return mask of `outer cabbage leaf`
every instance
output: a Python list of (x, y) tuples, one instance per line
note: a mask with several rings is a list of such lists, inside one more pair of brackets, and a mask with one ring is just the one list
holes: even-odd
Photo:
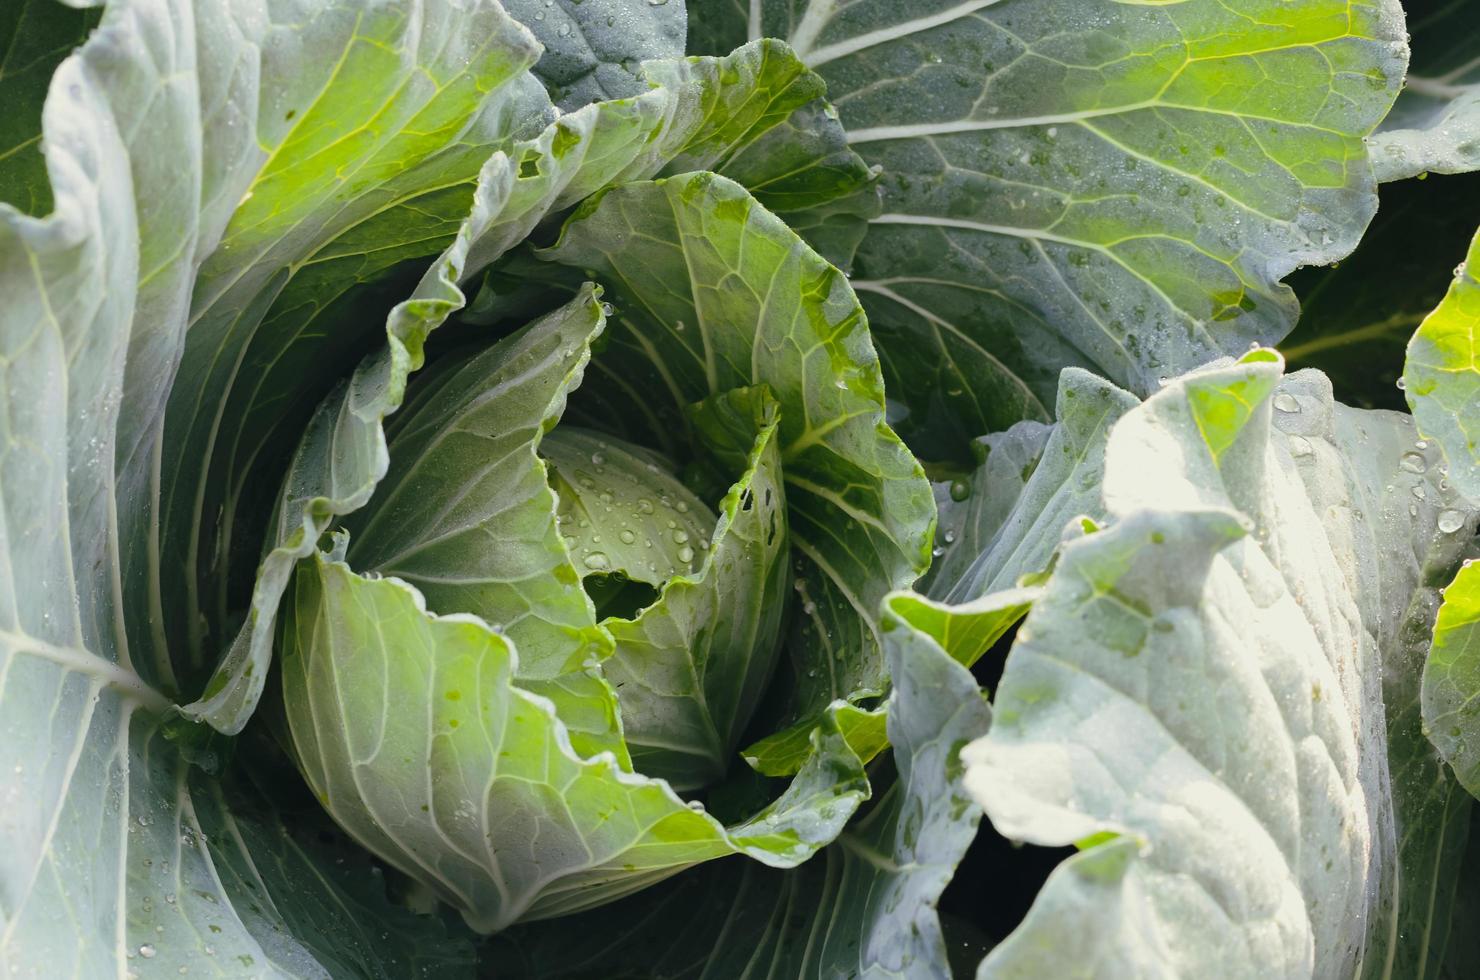
[(1441, 303), (1422, 323), (1409, 342), (1403, 377), (1408, 399), (1421, 432), (1436, 439), (1454, 483), (1472, 500), (1480, 500), (1480, 452), (1477, 448), (1477, 400), (1480, 396), (1480, 359), (1475, 348), (1480, 327), (1480, 232), (1470, 244), (1467, 258), (1456, 268), (1454, 280)]
[(1415, 682), (1438, 585), (1458, 562), (1466, 541), (1442, 515), (1454, 513), (1454, 493), (1436, 479), (1435, 452), (1414, 449), (1412, 421), (1396, 414), (1350, 410), (1334, 403), (1324, 376), (1307, 371), (1280, 382), (1278, 358), (1262, 350), (1235, 364), (1182, 378), (1123, 417), (1106, 449), (1104, 504), (1111, 526), (1068, 545), (1016, 639), (994, 705), (994, 728), (966, 752), (969, 785), (1000, 833), (1015, 839), (1083, 848), (1051, 876), (1022, 926), (985, 959), (980, 977), (1075, 972), (1098, 975), (1414, 976), (1441, 960), (1466, 807), (1420, 733)]
[[(549, 103), (526, 70), (539, 53), (534, 39), (495, 4), (444, 2), (395, 6), (345, 2), (280, 12), (281, 22), (264, 24), (244, 5), (226, 2), (201, 7), (200, 43), (231, 42), (223, 51), (207, 46), (200, 62), (212, 61), (192, 126), (164, 130), (164, 142), (130, 158), (134, 166), (168, 169), (174, 156), (203, 154), (206, 184), (181, 196), (201, 198), (201, 222), (216, 222), (220, 240), (196, 241), (189, 224), (144, 258), (140, 277), (157, 301), (141, 304), (140, 315), (157, 317), (170, 344), (182, 344), (177, 363), (154, 348), (135, 348), (129, 360), (134, 382), (159, 403), (124, 415), (123, 484), (149, 506), (119, 515), (126, 547), (125, 581), (138, 597), (127, 618), (132, 641), (168, 645), (179, 689), (188, 697), (200, 691), (230, 633), (232, 565), (253, 565), (261, 543), (242, 510), (260, 509), (272, 499), (245, 479), (264, 453), (278, 475), (288, 440), (274, 439), (286, 415), (297, 427), (334, 383), (323, 363), (347, 363), (376, 337), (377, 317), (357, 318), (366, 331), (327, 328), (354, 298), (347, 291), (401, 260), (419, 259), (442, 248), (466, 212), (481, 164), (525, 127), (539, 128)], [(148, 106), (155, 75), (145, 67), (127, 98)], [(237, 59), (261, 59), (254, 72), (233, 74)], [(225, 106), (208, 86), (227, 86)]]
[(645, 87), (636, 64), (643, 60), (679, 58), (684, 54), (687, 17), (684, 0), (664, 0), (663, 4), (635, 0), (561, 0), (556, 4), (538, 0), (507, 0), (505, 8), (531, 30), (545, 49), (533, 71), (548, 87), (552, 98), (562, 109), (571, 110), (599, 100), (623, 98), (640, 93)]
[(971, 840), (980, 815), (961, 786), (960, 746), (988, 730), (989, 711), (969, 673), (934, 638), (940, 623), (917, 619), (917, 596), (901, 593), (887, 599), (885, 642), (895, 688), (889, 701), (889, 731), (899, 775), (866, 815), (847, 829), (837, 842), (801, 868), (783, 872), (763, 869), (749, 862), (718, 862), (618, 905), (576, 918), (515, 929), (495, 942), (488, 959), (498, 976), (572, 979), (623, 976), (658, 978), (782, 976), (793, 977), (948, 978), (946, 951), (934, 907)]
[[(166, 793), (186, 791), (194, 811), (194, 821), (135, 824), (134, 838), (153, 837), (164, 858), (130, 868), (136, 884), (148, 880), (145, 898), (131, 913), (131, 928), (146, 936), (153, 932), (153, 956), (133, 955), (131, 966), (138, 973), (272, 976), (365, 978), (444, 977), (471, 974), (476, 953), (465, 932), (428, 915), (417, 915), (388, 899), (384, 869), (328, 823), (315, 801), (268, 795), (257, 786), (282, 780), (281, 771), (219, 781), (199, 767), (184, 768), (174, 761), (158, 772), (157, 788)], [(253, 942), (245, 942), (234, 922), (238, 919)], [(224, 894), (229, 904), (205, 897)], [(180, 914), (181, 905), (192, 907), (189, 915)]]
[(1369, 140), (1373, 169), (1380, 181), (1398, 180), (1433, 172), (1449, 174), (1480, 170), (1480, 59), (1473, 42), (1480, 33), (1480, 9), (1463, 2), (1413, 6), (1408, 24), (1414, 56), (1402, 93), (1380, 128)]
[(803, 612), (792, 644), (798, 718), (834, 700), (882, 693), (885, 682), (876, 610), (886, 592), (911, 583), (927, 567), (934, 501), (920, 466), (885, 422), (882, 381), (861, 309), (845, 279), (735, 183), (712, 174), (699, 173), (617, 187), (580, 207), (544, 258), (596, 272), (622, 310), (609, 331), (609, 344), (571, 411), (624, 425), (635, 441), (681, 448), (693, 436), (684, 405), (734, 387), (768, 384), (779, 405), (781, 458), (793, 547), (800, 553), (796, 581)]
[(765, 0), (736, 18), (729, 0), (692, 4), (697, 18), (713, 13), (756, 36), (782, 36), (826, 81), (854, 149), (883, 170), (884, 207), (858, 251), (854, 283), (869, 313), (893, 393), (913, 411), (900, 431), (927, 454), (960, 453), (969, 439), (1026, 418), (1045, 418), (1060, 368), (1081, 365), (1139, 394), (1217, 354), (1281, 339), (1293, 325), (1298, 305), (1280, 280), (1300, 264), (1326, 264), (1350, 252), (1377, 205), (1364, 140), (1392, 105), (1408, 59), (1401, 10), (1395, 0), (1341, 0), (1114, 4), (1085, 0), (922, 0), (916, 3)]
[[(129, 534), (150, 524), (163, 400), (175, 377), (196, 268), (214, 253), (262, 153), (255, 130), (260, 98), (284, 85), (321, 83), (360, 29), (412, 66), (444, 37), (472, 76), (521, 52), (520, 36), (490, 5), (407, 4), (402, 19), (380, 8), (359, 19), (355, 3), (242, 15), (215, 3), (120, 0), (102, 13), (99, 29), (55, 70), (40, 117), (53, 212), (39, 219), (0, 204), (0, 360), (4, 365), (4, 450), (0, 454), (0, 715), (0, 973), (88, 977), (122, 975), (129, 966), (188, 964), (196, 975), (322, 976), (358, 955), (409, 969), (466, 961), (467, 951), (421, 920), (392, 910), (381, 889), (350, 886), (305, 854), (271, 868), (273, 823), (226, 804), (221, 787), (191, 766), (204, 758), (166, 734), (174, 665), (158, 642), (160, 583), (137, 570), (159, 559)], [(351, 905), (364, 936), (297, 938), (311, 903)], [(280, 169), (303, 163), (278, 123), (261, 133)], [(427, 117), (426, 140), (455, 139), (459, 123)], [(481, 93), (449, 94), (463, 116), (477, 111)], [(361, 67), (345, 62), (342, 76), (353, 86)], [(30, 107), (6, 101), (22, 119)]]
[(716, 171), (748, 188), (761, 204), (779, 217), (830, 262), (847, 272), (870, 221), (882, 208), (875, 172), (849, 145), (835, 108), (819, 98), (791, 115), (787, 120), (724, 162)]

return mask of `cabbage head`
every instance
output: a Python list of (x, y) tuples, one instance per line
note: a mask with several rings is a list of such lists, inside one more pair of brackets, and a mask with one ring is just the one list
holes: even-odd
[[(882, 596), (924, 570), (934, 506), (923, 471), (885, 422), (879, 366), (847, 280), (731, 180), (700, 172), (624, 185), (583, 204), (539, 260), (591, 270), (614, 285), (609, 303), (591, 282), (534, 322), (455, 344), (415, 377), (384, 431), (390, 466), (366, 504), (337, 523), (295, 573), (280, 640), (283, 705), (293, 754), (312, 789), (337, 822), (372, 852), (432, 889), (482, 931), (579, 910), (619, 897), (699, 862), (739, 852), (774, 867), (792, 867), (832, 840), (869, 792), (860, 752), (824, 708), (835, 696), (858, 699), (885, 693), (877, 609)], [(794, 779), (765, 780), (739, 760), (746, 741), (793, 726), (806, 745)], [(355, 400), (345, 388), (323, 405), (294, 467), (331, 466), (335, 431)]]

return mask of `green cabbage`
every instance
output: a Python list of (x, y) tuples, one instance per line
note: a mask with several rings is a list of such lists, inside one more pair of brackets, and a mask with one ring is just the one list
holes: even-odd
[(1472, 975), (1480, 965), (1472, 797), (1480, 790), (1476, 299), (1474, 219), (1480, 211), (1476, 14), (1463, 4), (1406, 13), (1396, 0), (911, 0), (14, 0), (0, 6), (0, 925), (0, 975), (310, 977), (1411, 977)]

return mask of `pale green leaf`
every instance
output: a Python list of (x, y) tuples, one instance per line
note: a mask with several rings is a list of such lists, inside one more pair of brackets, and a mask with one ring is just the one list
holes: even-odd
[(1027, 919), (982, 965), (981, 977), (1074, 973), (1093, 976), (1416, 976), (1442, 958), (1455, 851), (1465, 808), (1420, 736), (1414, 679), (1437, 586), (1458, 562), (1465, 538), (1443, 529), (1454, 495), (1430, 472), (1436, 453), (1415, 450), (1411, 419), (1336, 406), (1324, 376), (1307, 371), (1280, 382), (1278, 358), (1261, 350), (1242, 362), (1181, 378), (1121, 419), (1106, 450), (1104, 504), (1111, 526), (1069, 543), (1018, 635), (995, 700), (993, 731), (967, 751), (969, 784), (1001, 834), (1055, 846), (1086, 843), (1045, 885)]
[(1480, 616), (1480, 567), (1467, 562), (1447, 589), (1434, 626), (1433, 645), (1423, 676), (1423, 717), (1430, 738), (1457, 778), (1472, 795), (1480, 795), (1480, 743), (1475, 736), (1480, 729), (1475, 694), (1480, 688), (1480, 649), (1476, 648)]
[[(540, 126), (549, 103), (525, 70), (539, 54), (534, 39), (496, 5), (444, 2), (411, 6), (342, 2), (319, 7), (304, 19), (284, 11), (282, 24), (261, 24), (236, 3), (209, 4), (223, 34), (238, 33), (232, 51), (207, 52), (225, 74), (257, 44), (263, 49), (257, 79), (227, 90), (232, 99), (193, 128), (167, 134), (176, 146), (153, 145), (131, 163), (167, 172), (173, 155), (191, 153), (190, 140), (200, 142), (214, 186), (201, 186), (203, 216), (220, 222), (218, 241), (160, 239), (154, 255), (143, 256), (141, 277), (173, 307), (144, 307), (181, 348), (177, 368), (143, 348), (130, 359), (165, 410), (126, 412), (124, 484), (152, 501), (137, 517), (121, 515), (128, 581), (155, 582), (154, 609), (142, 601), (131, 611), (129, 628), (142, 640), (152, 619), (186, 695), (197, 694), (229, 638), (232, 566), (260, 555), (260, 517), (272, 500), (251, 473), (260, 453), (270, 454), (280, 474), (284, 416), (298, 424), (334, 383), (318, 358), (342, 362), (375, 341), (384, 324), (376, 316), (359, 317), (360, 331), (311, 330), (316, 306), (343, 302), (335, 295), (400, 258), (423, 258), (442, 249), (467, 210), (481, 164), (523, 128)], [(441, 220), (421, 227), (422, 207)], [(334, 268), (327, 284), (318, 277), (326, 264)], [(220, 719), (214, 704), (201, 713)], [(418, 347), (403, 331), (397, 340)]]
[(1025, 419), (1005, 431), (978, 437), (972, 446), (977, 460), (974, 470), (947, 473), (932, 482), (938, 513), (934, 559), (928, 573), (917, 583), (917, 589), (935, 598), (944, 598), (985, 550), (1013, 510), (1043, 456), (1045, 445), (1055, 431), (1054, 425)]
[(1454, 483), (1472, 500), (1480, 500), (1480, 450), (1476, 447), (1477, 400), (1480, 396), (1480, 355), (1476, 346), (1480, 325), (1480, 282), (1475, 278), (1480, 272), (1480, 233), (1470, 244), (1467, 258), (1455, 269), (1455, 278), (1440, 305), (1421, 323), (1408, 344), (1403, 379), (1408, 399), (1421, 432), (1437, 441)]
[(556, 521), (557, 500), (537, 451), (544, 431), (558, 422), (569, 391), (579, 385), (590, 356), (590, 344), (606, 324), (596, 293), (590, 287), (568, 305), (466, 361), (450, 356), (412, 387), (410, 400), (386, 427), (390, 466), (367, 505), (343, 522), (351, 537), (346, 560), (363, 572), (396, 576), (416, 587), (437, 613), (471, 612), (506, 631), (521, 651), (521, 678), (547, 680), (579, 668), (590, 657), (610, 652), (610, 640), (596, 628), (593, 606), (583, 592)]
[[(1045, 572), (1071, 518), (1082, 515), (1098, 520), (1104, 516), (1099, 498), (1104, 469), (1104, 452), (1112, 427), (1139, 402), (1134, 396), (1079, 369), (1067, 369), (1062, 375), (1055, 413), (1057, 420), (1029, 474), (1004, 474), (1007, 495), (1021, 487), (1004, 516), (999, 498), (1005, 495), (997, 466), (990, 457), (968, 484), (967, 510), (940, 577), (936, 578), (930, 594), (958, 603), (1013, 588), (1025, 576)], [(988, 446), (1002, 444), (989, 436)]]
[(420, 594), (398, 579), (365, 579), (320, 554), (299, 568), (283, 657), (285, 703), (297, 758), (310, 785), (335, 821), (382, 858), (431, 887), (478, 931), (500, 930), (521, 918), (537, 919), (566, 914), (614, 900), (702, 861), (740, 852), (776, 868), (796, 865), (834, 837), (869, 790), (862, 768), (836, 733), (817, 732), (815, 757), (779, 799), (756, 816), (728, 829), (700, 809), (688, 806), (666, 783), (631, 772), (609, 753), (583, 758), (574, 750), (554, 704), (517, 686), (514, 644), (476, 618), (465, 614), (438, 617), (426, 611)]

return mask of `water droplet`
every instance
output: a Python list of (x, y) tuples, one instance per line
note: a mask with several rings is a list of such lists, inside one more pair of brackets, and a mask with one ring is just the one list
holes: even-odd
[(1412, 495), (1417, 499), (1422, 500), (1426, 499), (1426, 491), (1422, 485), (1416, 485), (1411, 488)]
[(1396, 387), (1400, 390), (1406, 390), (1406, 379), (1400, 376), (1395, 383)]
[(1276, 409), (1282, 412), (1291, 414), (1301, 412), (1300, 403), (1291, 395), (1285, 392), (1279, 392), (1273, 400), (1273, 404)]
[(680, 528), (673, 531), (672, 536), (674, 542), (681, 545), (686, 544), (689, 540), (689, 534), (683, 529)]
[(687, 546), (683, 546), (678, 550), (677, 555), (680, 561), (687, 563), (691, 562), (694, 557), (694, 553), (693, 549)]
[(587, 554), (583, 559), (583, 563), (589, 568), (596, 570), (604, 570), (610, 568), (610, 563), (608, 557), (604, 552), (594, 551)]
[(635, 540), (635, 534), (631, 531), (625, 529), (619, 532), (619, 539), (626, 544), (632, 544)]
[(689, 505), (684, 501), (681, 500), (676, 503), (675, 508), (679, 513), (687, 513), (689, 510)]
[(646, 498), (639, 498), (636, 505), (638, 512), (642, 514), (650, 514), (654, 513), (654, 507), (651, 501)]
[(150, 944), (143, 944), (138, 949), (138, 954), (144, 958), (153, 958), (156, 954), (156, 950), (154, 946)]
[(946, 530), (943, 536), (943, 540), (948, 546), (956, 541), (956, 533), (952, 530)]
[(970, 484), (966, 481), (957, 479), (951, 483), (949, 489), (949, 494), (952, 500), (959, 502), (964, 501), (970, 497), (971, 491)]
[(1314, 451), (1310, 442), (1302, 436), (1291, 436), (1289, 440), (1289, 446), (1292, 456), (1297, 457), (1302, 457), (1311, 455)]
[(591, 463), (596, 466), (600, 466), (604, 464), (606, 459), (603, 453), (599, 451), (591, 454)]
[(1427, 468), (1427, 461), (1420, 453), (1414, 452), (1407, 452), (1402, 455), (1400, 459), (1400, 468), (1410, 473), (1420, 474), (1425, 472)]
[(1441, 512), (1438, 516), (1436, 524), (1439, 531), (1445, 534), (1451, 534), (1461, 529), (1465, 523), (1465, 514), (1458, 510), (1450, 509)]

